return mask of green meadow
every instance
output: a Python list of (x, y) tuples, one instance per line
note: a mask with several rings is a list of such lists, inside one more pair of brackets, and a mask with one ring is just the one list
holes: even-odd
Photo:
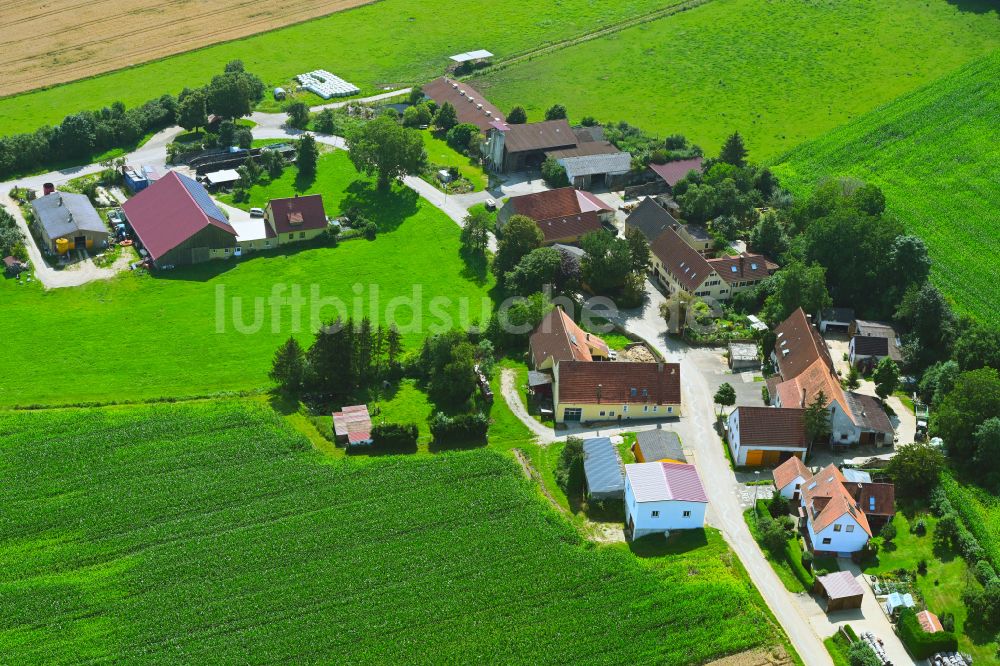
[(314, 451), (265, 407), (239, 402), (208, 402), (171, 405), (0, 414), (0, 498), (8, 513), (0, 528), (0, 650), (9, 662), (22, 664), (103, 661), (138, 663), (202, 663), (224, 659), (255, 662), (452, 663), (473, 660), (485, 663), (701, 663), (746, 649), (776, 647), (782, 640), (763, 603), (718, 532), (708, 529), (657, 541), (595, 546), (584, 541), (543, 499), (509, 456), (489, 450), (333, 460)]
[(561, 40), (657, 10), (681, 0), (541, 0), (530, 3), (506, 3), (474, 2), (443, 4), (432, 0), (383, 0), (356, 8), (239, 40), (222, 43), (114, 72), (45, 89), (0, 99), (0, 135), (31, 131), (44, 124), (57, 124), (67, 115), (83, 109), (96, 109), (120, 100), (130, 107), (165, 93), (177, 94), (184, 88), (205, 84), (231, 59), (240, 59), (270, 87), (290, 84), (293, 76), (322, 67), (356, 84), (365, 95), (422, 82), (442, 74), (450, 63), (447, 56), (483, 47), (502, 57), (536, 48), (540, 44)]
[(541, 120), (545, 109), (556, 102), (565, 105), (573, 121), (591, 115), (602, 121), (627, 121), (663, 136), (681, 132), (713, 154), (734, 129), (744, 134), (753, 158), (764, 161), (927, 83), (1000, 46), (1000, 10), (995, 3), (893, 0), (715, 0), (699, 7), (489, 72), (474, 81), (501, 110), (524, 104), (530, 120)]
[(1000, 87), (1000, 50), (920, 90), (892, 102), (785, 155), (774, 169), (785, 185), (800, 193), (808, 192), (821, 178), (850, 175), (879, 185), (885, 193), (888, 210), (902, 220), (908, 229), (925, 240), (933, 260), (932, 281), (953, 299), (958, 309), (985, 321), (998, 322), (996, 284), (1000, 263)]
[[(270, 387), (267, 375), (274, 349), (291, 334), (306, 343), (312, 340), (315, 321), (350, 315), (399, 324), (408, 347), (416, 347), (433, 327), (485, 321), (491, 310), (491, 279), (469, 270), (459, 254), (459, 228), (448, 217), (401, 185), (390, 194), (378, 194), (368, 180), (359, 177), (343, 153), (330, 153), (322, 159), (317, 180), (303, 191), (322, 191), (332, 213), (339, 207), (357, 206), (380, 226), (376, 240), (354, 239), (333, 247), (307, 244), (258, 253), (239, 260), (218, 261), (147, 275), (129, 273), (76, 288), (45, 291), (38, 285), (0, 279), (4, 317), (0, 318), (0, 336), (6, 351), (0, 363), (0, 405), (56, 404), (201, 395)], [(278, 296), (305, 300), (297, 308), (290, 302), (275, 308), (270, 301), (276, 287)]]

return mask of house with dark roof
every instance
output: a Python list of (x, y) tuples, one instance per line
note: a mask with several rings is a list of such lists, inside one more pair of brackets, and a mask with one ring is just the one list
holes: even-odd
[(582, 445), (583, 451), (583, 463), (587, 497), (596, 500), (621, 500), (624, 495), (624, 467), (618, 449), (613, 445), (608, 437), (598, 437), (584, 440)]
[(847, 332), (851, 324), (855, 319), (855, 313), (852, 308), (840, 307), (829, 307), (821, 310), (819, 317), (819, 329), (821, 333), (834, 332)]
[(543, 243), (547, 245), (558, 243), (563, 244), (577, 242), (583, 235), (600, 229), (603, 222), (611, 223), (614, 218), (614, 210), (594, 194), (570, 187), (556, 189), (512, 197), (499, 209), (497, 219), (500, 232), (513, 215), (523, 215), (535, 221), (543, 235)]
[(649, 163), (649, 170), (666, 185), (668, 191), (672, 191), (672, 188), (691, 171), (701, 172), (703, 159), (699, 157), (689, 159), (672, 161), (661, 164)]
[(668, 535), (671, 531), (703, 528), (708, 499), (702, 482), (694, 465), (668, 462), (648, 462), (625, 465), (625, 510), (626, 536), (633, 539), (657, 533)]
[(565, 119), (512, 125), (501, 122), (492, 122), (488, 131), (485, 155), (487, 165), (496, 172), (505, 173), (539, 168), (550, 152), (576, 149), (581, 142), (573, 129)]
[(671, 293), (685, 291), (701, 298), (712, 298), (718, 301), (730, 300), (736, 293), (753, 288), (776, 271), (779, 267), (762, 255), (744, 253), (739, 255), (708, 259), (683, 238), (675, 228), (668, 227), (650, 245), (653, 272), (659, 282)]
[(812, 322), (802, 309), (800, 307), (775, 329), (776, 339), (770, 358), (778, 371), (778, 377), (769, 380), (768, 389), (774, 406), (804, 408), (812, 404), (822, 395), (830, 414), (831, 442), (836, 445), (870, 444), (879, 445), (893, 442), (893, 428), (880, 402), (874, 397), (843, 390), (827, 346)]
[(199, 263), (216, 258), (227, 258), (233, 255), (237, 246), (237, 232), (200, 183), (173, 170), (122, 204), (122, 210), (141, 248), (145, 250), (157, 266)]
[(321, 194), (310, 195), (270, 200), (265, 209), (265, 220), (273, 232), (279, 245), (293, 242), (313, 239), (327, 230), (328, 224)]
[(654, 430), (644, 430), (636, 433), (635, 442), (631, 448), (637, 462), (676, 462), (687, 463), (679, 436), (674, 432), (662, 429), (662, 425), (658, 424)]
[(556, 307), (547, 314), (529, 338), (529, 347), (534, 369), (541, 371), (550, 371), (560, 362), (573, 360), (586, 362), (607, 360), (609, 356), (609, 348), (606, 342), (597, 336), (583, 331), (561, 307)]
[(675, 363), (660, 363), (620, 362), (598, 363), (576, 360), (558, 362), (554, 367), (553, 397), (555, 422), (576, 422), (625, 421), (654, 418), (679, 417), (681, 412), (680, 366)]
[(804, 421), (804, 410), (800, 408), (784, 408), (741, 406), (734, 409), (727, 419), (727, 440), (736, 466), (775, 466), (791, 457), (805, 459), (809, 450)]
[(455, 109), (458, 122), (476, 125), (484, 133), (490, 131), (495, 123), (504, 124), (504, 114), (467, 82), (462, 82), (445, 77), (441, 77), (421, 87), (424, 95), (428, 98), (434, 100), (440, 108), (445, 103), (451, 103)]
[(902, 362), (901, 343), (898, 335), (890, 323), (861, 320), (853, 320), (848, 330), (850, 337), (848, 356), (850, 364), (863, 368), (869, 368), (875, 365), (882, 359), (887, 357), (898, 363)]
[(31, 201), (31, 205), (34, 215), (35, 225), (46, 249), (63, 254), (69, 250), (94, 250), (106, 247), (110, 237), (109, 230), (87, 196), (83, 194), (56, 191)]
[(649, 243), (653, 242), (665, 231), (669, 228), (675, 228), (680, 226), (678, 221), (662, 206), (652, 197), (645, 197), (636, 205), (626, 218), (625, 223), (625, 231), (634, 228), (639, 230)]

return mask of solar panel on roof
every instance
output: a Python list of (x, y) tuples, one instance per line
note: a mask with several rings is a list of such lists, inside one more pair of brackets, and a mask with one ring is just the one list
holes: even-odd
[(192, 179), (182, 174), (177, 174), (180, 180), (197, 204), (205, 214), (214, 219), (221, 222), (227, 222), (227, 218), (216, 205), (208, 193), (203, 186)]

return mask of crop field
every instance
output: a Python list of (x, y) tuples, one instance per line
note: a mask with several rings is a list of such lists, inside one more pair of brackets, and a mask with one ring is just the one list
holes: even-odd
[[(445, 73), (449, 55), (484, 47), (501, 58), (650, 13), (682, 0), (541, 0), (530, 3), (517, 2), (505, 4), (500, 21), (495, 3), (476, 1), (444, 5), (433, 0), (382, 0), (353, 9), (246, 38), (211, 46), (67, 84), (0, 99), (0, 135), (34, 130), (42, 124), (54, 124), (70, 113), (104, 106), (120, 100), (130, 107), (163, 94), (207, 83), (230, 59), (240, 59), (270, 86), (288, 85), (296, 74), (322, 68), (346, 78), (368, 93), (380, 92), (385, 87), (409, 86)], [(130, 32), (128, 22), (109, 21), (116, 32)], [(270, 0), (264, 4), (267, 12), (286, 5)], [(126, 64), (109, 59), (103, 69), (112, 69)], [(226, 35), (207, 39), (204, 43), (234, 36), (226, 27)], [(250, 9), (258, 12), (260, 3), (240, 3)], [(337, 0), (327, 0), (319, 5), (332, 8)], [(301, 9), (308, 3), (298, 0), (290, 4)], [(344, 0), (343, 7), (357, 2)], [(175, 3), (189, 8), (191, 3)]]
[(908, 229), (926, 241), (933, 261), (932, 280), (955, 301), (958, 309), (986, 321), (998, 322), (996, 280), (1000, 265), (1000, 123), (996, 122), (1000, 114), (1000, 51), (971, 64), (933, 84), (889, 104), (785, 155), (774, 170), (791, 189), (806, 192), (822, 177), (853, 176), (879, 185), (885, 193), (888, 209), (905, 223)]
[[(75, 288), (44, 291), (35, 283), (29, 287), (12, 280), (0, 280), (0, 300), (4, 315), (0, 320), (0, 336), (6, 351), (0, 362), (0, 405), (55, 404), (201, 395), (270, 387), (266, 374), (276, 347), (291, 334), (308, 344), (316, 330), (310, 321), (351, 314), (399, 324), (407, 348), (415, 348), (434, 326), (487, 320), (493, 305), (488, 295), (493, 283), (469, 272), (459, 253), (459, 228), (452, 220), (402, 186), (389, 195), (377, 194), (367, 180), (360, 179), (342, 153), (321, 161), (318, 180), (340, 181), (342, 189), (323, 190), (324, 197), (343, 206), (357, 205), (380, 225), (376, 240), (349, 240), (335, 247), (301, 246), (261, 252), (238, 261), (217, 261), (148, 276), (129, 274)], [(281, 296), (303, 299), (296, 316), (291, 303), (272, 308), (271, 297), (277, 284)], [(393, 301), (399, 297), (409, 297), (417, 308)], [(344, 170), (339, 176), (333, 164)]]
[(1000, 10), (995, 3), (938, 0), (916, 3), (906, 0), (715, 0), (699, 7), (487, 73), (475, 82), (502, 110), (517, 104), (525, 105), (530, 120), (541, 120), (545, 109), (557, 102), (565, 105), (572, 121), (591, 115), (602, 121), (625, 120), (662, 136), (681, 132), (713, 154), (734, 129), (744, 134), (754, 160), (769, 159), (931, 81), (1000, 46)]
[(777, 644), (781, 638), (718, 532), (697, 532), (636, 556), (623, 545), (592, 547), (552, 511), (508, 456), (490, 451), (332, 461), (313, 451), (266, 408), (228, 401), (158, 406), (0, 414), (0, 497), (7, 514), (0, 526), (0, 649), (8, 661), (21, 664), (96, 661), (139, 663), (205, 663), (223, 654), (237, 661), (385, 663), (471, 661), (501, 663), (558, 662), (699, 664), (720, 655)]
[(245, 36), (328, 14), (362, 4), (368, 0), (289, 0), (246, 3), (240, 0), (196, 0), (185, 2), (170, 0), (138, 0), (125, 6), (115, 0), (92, 0), (82, 4), (74, 0), (57, 0), (41, 3), (13, 0), (0, 6), (0, 25), (17, 26), (16, 31), (8, 31), (0, 44), (0, 96), (77, 79), (193, 49), (209, 44)]
[(1000, 565), (1000, 498), (982, 488), (970, 483), (962, 483), (951, 474), (943, 475), (943, 485), (951, 502), (968, 528), (974, 535), (986, 552), (988, 557), (995, 566)]

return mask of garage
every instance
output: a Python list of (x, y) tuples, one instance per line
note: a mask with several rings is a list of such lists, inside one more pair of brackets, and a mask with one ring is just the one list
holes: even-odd
[(572, 421), (577, 422), (581, 420), (582, 414), (582, 408), (566, 408), (564, 411), (564, 421)]
[(749, 449), (746, 453), (746, 466), (777, 466), (781, 461), (781, 451), (771, 450)]

